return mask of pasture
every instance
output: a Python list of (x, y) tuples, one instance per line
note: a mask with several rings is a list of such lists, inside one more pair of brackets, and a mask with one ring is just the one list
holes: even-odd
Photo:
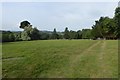
[(3, 43), (2, 46), (2, 77), (5, 78), (117, 78), (118, 76), (118, 41), (116, 40), (38, 40), (36, 41), (27, 41), (15, 42)]

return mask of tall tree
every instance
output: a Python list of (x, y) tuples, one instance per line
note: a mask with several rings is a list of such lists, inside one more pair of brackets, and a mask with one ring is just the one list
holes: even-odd
[(70, 39), (69, 32), (68, 28), (66, 26), (64, 33), (64, 38), (66, 39)]
[(115, 11), (115, 15), (114, 18), (116, 25), (116, 33), (115, 31), (117, 38), (119, 38), (120, 40), (120, 7), (117, 7)]
[(82, 32), (83, 31), (79, 30), (77, 32), (77, 39), (81, 39), (82, 37)]
[(32, 28), (30, 32), (31, 41), (32, 40), (36, 40), (40, 39), (40, 35), (39, 30), (35, 27), (36, 28)]
[(111, 38), (115, 38), (115, 32), (114, 34), (115, 30), (115, 27), (116, 29), (115, 24), (115, 23), (113, 19), (108, 17), (102, 17), (97, 21), (96, 22), (94, 26), (93, 24), (92, 31), (92, 35), (96, 38), (100, 37), (101, 38), (106, 38), (110, 39)]
[(20, 28), (23, 28), (24, 30), (21, 34), (21, 39), (24, 40), (35, 40), (40, 39), (40, 37), (39, 30), (36, 28), (32, 28), (32, 24), (31, 26), (30, 23), (27, 21), (23, 21), (22, 23), (21, 21)]
[(56, 31), (56, 28), (54, 28), (54, 30), (52, 34), (52, 39), (58, 39), (59, 37), (59, 36)]

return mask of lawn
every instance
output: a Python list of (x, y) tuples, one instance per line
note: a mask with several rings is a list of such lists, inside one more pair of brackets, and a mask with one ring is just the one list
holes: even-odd
[(118, 41), (116, 40), (39, 40), (37, 41), (27, 41), (15, 42), (3, 43), (2, 46), (2, 77), (5, 78), (117, 78), (118, 76)]

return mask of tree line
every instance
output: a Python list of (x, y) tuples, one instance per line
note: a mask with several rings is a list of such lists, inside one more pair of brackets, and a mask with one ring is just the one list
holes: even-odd
[(23, 21), (21, 22), (19, 27), (25, 30), (21, 32), (20, 31), (18, 32), (5, 31), (0, 31), (1, 32), (2, 32), (2, 42), (20, 41), (22, 41), (37, 40), (41, 40), (58, 39), (99, 39), (97, 38), (104, 39), (120, 39), (120, 7), (118, 7), (115, 9), (115, 13), (113, 18), (105, 17), (100, 17), (100, 19), (94, 22), (96, 23), (92, 26), (92, 29), (84, 29), (76, 31), (70, 30), (69, 30), (67, 26), (64, 31), (65, 32), (57, 32), (55, 27), (53, 31), (54, 32), (48, 31), (39, 31), (36, 27), (32, 28), (34, 27), (30, 24), (31, 23), (27, 21)]

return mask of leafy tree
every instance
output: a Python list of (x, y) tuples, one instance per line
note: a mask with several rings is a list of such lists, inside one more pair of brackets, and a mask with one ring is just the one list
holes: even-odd
[(40, 39), (40, 37), (39, 30), (36, 28), (32, 28), (32, 24), (31, 26), (30, 23), (28, 21), (25, 21), (21, 22), (20, 28), (23, 28), (24, 30), (21, 34), (21, 39), (24, 40), (36, 40)]
[(50, 39), (50, 34), (46, 33), (40, 32), (40, 39), (42, 40), (46, 40)]
[(59, 35), (59, 39), (63, 39), (64, 38), (63, 34), (57, 34)]
[(108, 17), (102, 17), (97, 21), (96, 22), (94, 26), (93, 24), (92, 31), (92, 36), (93, 34), (94, 38), (99, 38), (97, 37), (101, 38), (105, 38), (110, 39), (111, 38), (115, 38), (115, 27), (116, 29), (115, 23), (113, 19)]
[(78, 37), (78, 35), (76, 31), (72, 31), (72, 29), (69, 33), (70, 39), (77, 39)]
[(100, 31), (97, 30), (100, 30), (98, 27), (99, 24), (98, 21), (95, 21), (95, 25), (92, 26), (92, 30), (91, 34), (93, 35), (93, 39), (97, 39), (99, 36), (99, 38), (102, 37)]
[(117, 38), (119, 38), (120, 40), (120, 7), (117, 7), (115, 11), (115, 15), (114, 18), (116, 25), (116, 33), (115, 31)]
[(64, 33), (64, 38), (66, 39), (70, 39), (69, 32), (68, 28), (66, 26)]
[(40, 37), (39, 30), (36, 28), (32, 28), (30, 32), (31, 41), (32, 40), (36, 40), (40, 39)]
[(91, 34), (91, 29), (82, 29), (82, 39), (92, 39), (93, 38)]
[(109, 18), (108, 21), (107, 23), (106, 21), (107, 25), (106, 23), (107, 28), (106, 37), (108, 39), (116, 39), (117, 38), (116, 29), (117, 28), (115, 22), (115, 20), (111, 18)]
[(7, 31), (2, 31), (2, 42), (11, 42), (15, 41), (15, 35), (14, 37), (13, 32)]
[(12, 32), (10, 35), (9, 33), (9, 41), (11, 42), (15, 41), (15, 37)]
[(82, 32), (83, 31), (79, 30), (77, 32), (77, 39), (82, 39)]
[(21, 28), (25, 29), (23, 28), (28, 27), (30, 26), (30, 23), (27, 21), (22, 21), (20, 24), (20, 28)]
[(55, 27), (54, 30), (52, 34), (52, 39), (59, 39), (59, 35), (57, 33)]
[(9, 40), (9, 34), (2, 33), (2, 42), (8, 42)]

